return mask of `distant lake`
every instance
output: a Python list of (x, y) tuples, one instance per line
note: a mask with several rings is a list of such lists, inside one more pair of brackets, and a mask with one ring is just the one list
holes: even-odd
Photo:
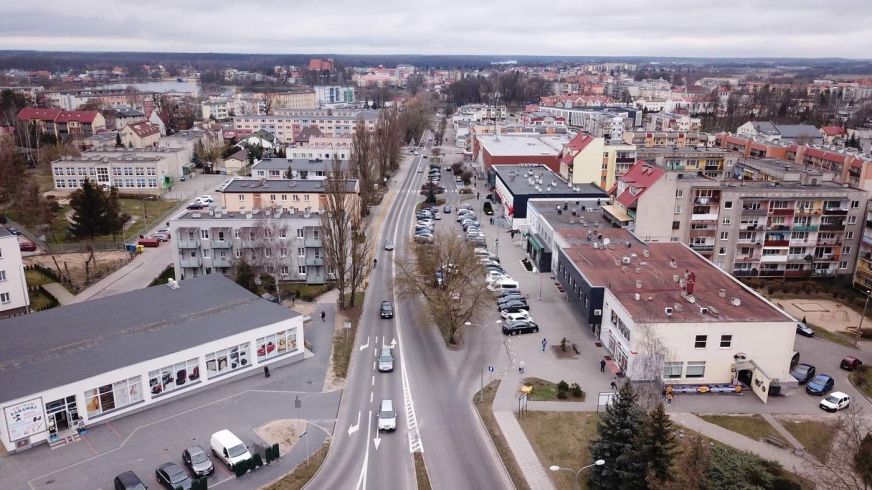
[(104, 85), (100, 88), (125, 88), (131, 85), (142, 91), (163, 93), (172, 91), (190, 93), (198, 93), (200, 88), (199, 84), (194, 82), (161, 81), (159, 82), (127, 83), (111, 84)]

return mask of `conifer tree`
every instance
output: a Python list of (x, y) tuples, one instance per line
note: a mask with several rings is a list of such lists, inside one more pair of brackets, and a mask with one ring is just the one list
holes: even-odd
[(640, 467), (634, 463), (638, 433), (641, 426), (641, 415), (637, 405), (638, 395), (632, 385), (625, 381), (597, 424), (597, 433), (600, 437), (589, 444), (589, 450), (593, 461), (603, 459), (605, 464), (592, 467), (589, 479), (590, 484), (593, 488), (611, 490), (629, 490), (646, 488), (644, 473), (639, 474)]

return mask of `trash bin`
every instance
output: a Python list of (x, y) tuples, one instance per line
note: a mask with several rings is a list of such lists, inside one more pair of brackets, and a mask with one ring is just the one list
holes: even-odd
[(136, 245), (136, 252), (139, 253), (143, 253), (145, 247), (142, 245)]

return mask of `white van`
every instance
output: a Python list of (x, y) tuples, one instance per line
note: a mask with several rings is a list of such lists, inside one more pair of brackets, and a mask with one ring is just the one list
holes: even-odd
[(228, 469), (233, 470), (236, 463), (253, 458), (244, 443), (230, 431), (225, 429), (215, 433), (211, 437), (211, 448), (214, 455), (220, 460), (224, 462)]
[(488, 286), (489, 290), (494, 292), (498, 292), (505, 289), (520, 289), (519, 284), (513, 279), (509, 278), (495, 281)]

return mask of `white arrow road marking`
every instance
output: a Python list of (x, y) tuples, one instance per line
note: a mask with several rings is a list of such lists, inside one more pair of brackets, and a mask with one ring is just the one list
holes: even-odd
[(394, 338), (391, 343), (390, 346), (392, 348), (396, 347), (397, 343), (396, 338)]
[[(361, 471), (356, 487), (355, 486), (356, 490), (366, 489), (366, 480), (368, 464), (369, 445), (367, 443), (366, 447), (365, 454)], [(369, 411), (368, 422), (367, 435), (368, 437), (371, 432), (372, 410)]]
[(376, 436), (373, 440), (375, 447), (376, 451), (377, 451), (381, 441), (379, 432), (377, 430)]
[(358, 414), (357, 423), (356, 425), (351, 425), (348, 430), (348, 433), (349, 437), (359, 429), (361, 413), (359, 410)]
[(369, 337), (367, 337), (367, 343), (365, 344), (360, 346), (360, 351), (363, 351), (369, 347)]

